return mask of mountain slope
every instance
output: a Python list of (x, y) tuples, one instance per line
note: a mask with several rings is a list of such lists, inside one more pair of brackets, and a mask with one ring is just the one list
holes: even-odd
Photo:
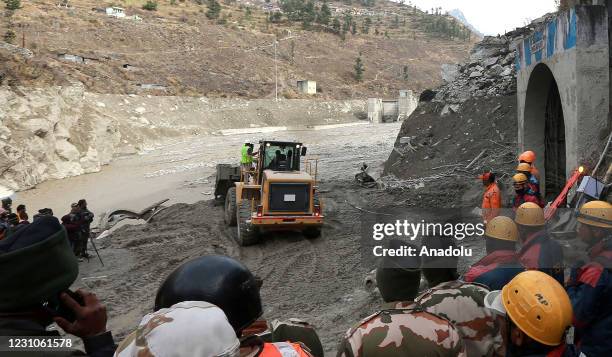
[(484, 36), (478, 29), (469, 22), (463, 13), (460, 9), (454, 9), (449, 12), (449, 16), (450, 15), (455, 18), (470, 29), (472, 30), (472, 32), (480, 38), (483, 38)]
[[(207, 7), (191, 1), (159, 1), (157, 11), (146, 11), (141, 8), (144, 1), (138, 0), (111, 1), (71, 0), (69, 8), (57, 7), (57, 0), (39, 0), (35, 2), (22, 2), (23, 7), (15, 12), (10, 20), (0, 24), (0, 34), (10, 29), (16, 33), (15, 44), (23, 44), (35, 54), (32, 59), (15, 58), (0, 48), (0, 56), (17, 62), (0, 68), (0, 84), (45, 85), (77, 80), (85, 84), (87, 90), (102, 93), (140, 93), (164, 95), (203, 95), (213, 97), (273, 97), (275, 93), (275, 61), (273, 41), (279, 39), (276, 58), (279, 94), (289, 98), (298, 97), (295, 89), (297, 80), (308, 79), (317, 81), (321, 98), (351, 98), (371, 96), (395, 96), (399, 89), (422, 90), (440, 84), (440, 64), (458, 62), (467, 57), (472, 41), (447, 38), (427, 31), (426, 23), (431, 22), (431, 16), (406, 6), (384, 1), (371, 8), (334, 4), (332, 16), (344, 21), (348, 11), (355, 25), (355, 35), (350, 27), (343, 39), (327, 26), (313, 26), (316, 30), (304, 31), (300, 22), (288, 22), (285, 17), (278, 23), (271, 23), (259, 4), (248, 8), (243, 4), (223, 4), (219, 20), (207, 19)], [(112, 4), (122, 6), (128, 16), (137, 15), (143, 20), (119, 19), (107, 16), (104, 8)], [(354, 63), (360, 54), (365, 66), (363, 81), (357, 82), (354, 77)], [(367, 17), (371, 22), (369, 33), (362, 33)], [(22, 75), (14, 68), (22, 68), (28, 75)]]

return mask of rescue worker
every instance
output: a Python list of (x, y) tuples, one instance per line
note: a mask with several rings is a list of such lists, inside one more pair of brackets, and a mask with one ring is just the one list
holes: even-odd
[(8, 214), (12, 213), (12, 207), (11, 209), (12, 203), (12, 199), (9, 197), (5, 197), (7, 198), (2, 199), (1, 204), (2, 202), (2, 207), (6, 212), (7, 210)]
[(499, 215), (499, 211), (501, 207), (501, 195), (500, 190), (496, 182), (495, 174), (491, 172), (486, 172), (479, 177), (482, 181), (484, 188), (485, 188), (482, 201), (482, 217), (485, 225), (494, 218)]
[(508, 347), (507, 356), (548, 356), (552, 357), (575, 356), (576, 352), (575, 346), (566, 344), (566, 330), (571, 326), (572, 308), (569, 298), (562, 285), (548, 275), (538, 271), (527, 271), (519, 274), (500, 290), (492, 291), (485, 297), (485, 306), (501, 316), (505, 317), (507, 324)]
[(529, 164), (525, 163), (519, 163), (516, 168), (517, 173), (522, 173), (527, 177), (528, 181), (528, 187), (532, 194), (537, 195), (535, 196), (541, 197), (540, 186), (539, 180), (530, 172), (531, 168)]
[(94, 219), (94, 215), (87, 207), (87, 202), (84, 198), (76, 202), (79, 207), (79, 211), (81, 218), (81, 224), (80, 226), (81, 230), (80, 239), (81, 243), (80, 250), (80, 257), (86, 258), (90, 257), (87, 251), (87, 247), (91, 232), (90, 226)]
[[(243, 331), (253, 324), (263, 313), (259, 290), (261, 283), (248, 269), (239, 262), (229, 257), (211, 255), (194, 259), (181, 265), (166, 278), (157, 291), (154, 310), (166, 309), (178, 303), (186, 301), (198, 301), (207, 302), (220, 308), (225, 314), (237, 337), (243, 337)], [(311, 357), (309, 349), (300, 343), (291, 343), (284, 341), (269, 343), (265, 342), (256, 336), (244, 336), (241, 342), (241, 349), (262, 357), (277, 356), (282, 356), (281, 349), (297, 357)], [(313, 347), (322, 349), (317, 337), (318, 344)]]
[(516, 244), (518, 240), (518, 229), (515, 223), (511, 218), (503, 216), (498, 216), (489, 222), (486, 227), (485, 234), (486, 249), (487, 255), (470, 267), (463, 277), (464, 281), (480, 283), (487, 286), (492, 290), (499, 290), (517, 275), (524, 270), (516, 253)]
[[(369, 316), (347, 331), (339, 345), (337, 357), (369, 357), (422, 356), (466, 356), (465, 349), (457, 328), (446, 319), (426, 311), (413, 301), (418, 292), (421, 278), (420, 261), (419, 255), (403, 257), (385, 257), (379, 263), (376, 274), (378, 287), (384, 302), (381, 310), (374, 314)], [(389, 244), (389, 248), (394, 249), (402, 247), (416, 247), (393, 239)]]
[(533, 176), (539, 181), (540, 179), (540, 175), (539, 170), (535, 167), (536, 155), (533, 151), (526, 151), (521, 154), (520, 154), (518, 159), (519, 163), (525, 163), (529, 164), (531, 168), (530, 171)]
[(515, 222), (518, 227), (520, 241), (521, 245), (518, 253), (520, 262), (525, 269), (530, 270), (539, 270), (548, 274), (554, 278), (562, 285), (564, 281), (563, 251), (560, 245), (549, 237), (545, 228), (545, 222), (543, 209), (536, 204), (531, 202), (527, 202), (518, 207), (516, 211)]
[(515, 192), (515, 196), (512, 203), (513, 209), (515, 212), (518, 207), (524, 203), (529, 202), (534, 203), (540, 207), (544, 207), (543, 201), (530, 190), (528, 186), (528, 178), (523, 173), (518, 173), (513, 176), (513, 184)]
[(17, 206), (16, 211), (16, 212), (19, 217), (20, 221), (24, 219), (23, 217), (24, 213), (27, 217), (26, 206), (22, 204), (21, 204)]
[(254, 158), (253, 150), (254, 146), (246, 140), (245, 142), (241, 149), (241, 167), (243, 171), (251, 171), (253, 163), (253, 156)]
[(143, 317), (136, 331), (129, 335), (125, 339), (118, 347), (115, 353), (115, 357), (138, 357), (142, 356), (173, 357), (190, 357), (194, 356), (211, 357), (238, 357), (240, 353), (240, 343), (233, 329), (223, 311), (215, 305), (200, 301), (187, 301), (178, 303), (168, 308), (158, 310)]
[[(81, 290), (75, 292), (83, 301), (78, 302), (65, 292), (74, 282), (78, 275), (78, 264), (72, 252), (67, 239), (65, 230), (55, 217), (41, 217), (34, 222), (21, 228), (12, 235), (0, 242), (0, 271), (9, 273), (0, 275), (0, 336), (39, 336), (48, 339), (61, 337), (57, 329), (48, 329), (54, 322), (67, 333), (81, 338), (87, 355), (93, 357), (112, 356), (116, 348), (111, 332), (106, 330), (107, 315), (105, 307), (94, 294)], [(22, 354), (33, 356), (69, 356), (86, 355), (79, 351), (73, 350), (54, 351), (38, 350), (38, 353)], [(74, 315), (74, 321), (70, 321), (66, 314), (69, 309)], [(58, 309), (61, 301), (66, 310)], [(11, 355), (5, 351), (1, 355)]]
[(80, 208), (77, 203), (71, 203), (71, 210), (69, 214), (63, 216), (61, 220), (62, 224), (65, 228), (68, 234), (68, 238), (73, 249), (75, 256), (80, 257), (81, 247), (81, 226), (82, 222), (80, 214)]
[(581, 351), (588, 356), (597, 356), (612, 355), (612, 277), (611, 273), (612, 265), (612, 205), (603, 201), (592, 201), (584, 204), (580, 209), (578, 216), (578, 237), (588, 245), (590, 262), (583, 264), (579, 263), (572, 270), (567, 285), (567, 291), (571, 299), (574, 310), (574, 324), (577, 330), (577, 338), (579, 342)]
[[(504, 356), (504, 344), (503, 337), (500, 331), (504, 322), (489, 310), (485, 308), (484, 301), (485, 296), (489, 293), (489, 289), (483, 285), (458, 280), (457, 269), (458, 259), (454, 257), (422, 256), (423, 261), (422, 268), (424, 274), (430, 288), (416, 297), (414, 301), (426, 311), (443, 317), (451, 322), (457, 329), (463, 340), (467, 356)], [(452, 237), (425, 237), (422, 244), (429, 249), (444, 249), (455, 246)]]

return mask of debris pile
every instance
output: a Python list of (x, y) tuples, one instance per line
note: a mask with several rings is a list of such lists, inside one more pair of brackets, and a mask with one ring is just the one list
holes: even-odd
[(467, 62), (459, 65), (443, 65), (442, 70), (442, 76), (447, 83), (438, 89), (434, 101), (446, 104), (441, 114), (445, 115), (460, 110), (460, 106), (470, 98), (476, 98), (512, 95), (516, 92), (515, 63), (515, 51), (511, 49), (511, 45), (521, 32), (517, 31), (498, 37), (485, 37), (483, 41), (475, 45)]

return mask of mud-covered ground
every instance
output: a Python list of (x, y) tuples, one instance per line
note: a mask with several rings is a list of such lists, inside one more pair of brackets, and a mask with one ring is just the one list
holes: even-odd
[[(91, 208), (100, 216), (103, 211), (120, 208), (140, 209), (159, 199), (170, 198), (169, 207), (148, 224), (119, 226), (108, 236), (97, 241), (105, 267), (95, 258), (82, 263), (80, 275), (74, 287), (85, 287), (94, 291), (107, 305), (110, 314), (109, 327), (119, 340), (136, 327), (142, 316), (152, 310), (156, 291), (161, 281), (174, 269), (185, 261), (207, 254), (222, 254), (236, 257), (263, 279), (264, 318), (269, 320), (299, 318), (314, 324), (323, 342), (327, 355), (333, 355), (341, 335), (353, 324), (374, 311), (381, 302), (377, 293), (368, 291), (364, 284), (365, 277), (374, 267), (373, 262), (362, 260), (362, 222), (378, 213), (437, 204), (444, 207), (475, 207), (478, 202), (466, 202), (462, 196), (456, 194), (459, 182), (428, 182), (418, 188), (389, 191), (359, 187), (352, 178), (364, 161), (370, 164), (372, 172), (379, 169), (392, 150), (400, 123), (380, 125), (360, 125), (335, 129), (226, 136), (205, 136), (158, 148), (144, 155), (126, 158), (115, 162), (100, 173), (44, 183), (35, 190), (20, 193), (16, 201), (25, 202), (32, 212), (36, 207), (50, 206), (62, 213), (61, 208), (82, 196), (88, 198)], [(319, 177), (326, 220), (322, 237), (309, 241), (299, 233), (288, 232), (268, 234), (259, 246), (240, 248), (234, 239), (235, 230), (224, 226), (222, 206), (215, 205), (211, 195), (214, 183), (214, 167), (216, 163), (238, 161), (237, 151), (244, 139), (255, 140), (260, 137), (296, 138), (308, 146), (309, 156), (319, 158)], [(468, 180), (459, 187), (471, 187), (475, 194), (480, 189), (476, 182)], [(481, 257), (482, 251), (477, 241), (473, 260)], [(460, 266), (465, 267), (469, 262), (463, 261)]]

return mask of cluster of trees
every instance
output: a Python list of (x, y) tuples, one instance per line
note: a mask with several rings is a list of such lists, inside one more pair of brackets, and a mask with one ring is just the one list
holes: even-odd
[(445, 37), (451, 39), (469, 40), (471, 36), (471, 30), (461, 24), (456, 20), (445, 15), (442, 15), (438, 12), (434, 12), (434, 16), (429, 16), (425, 17), (423, 27), (424, 31), (441, 37)]
[(207, 5), (208, 9), (206, 13), (206, 17), (210, 19), (218, 19), (220, 15), (221, 11), (221, 6), (219, 2), (215, 0), (208, 0), (208, 1)]
[(15, 11), (21, 8), (21, 4), (20, 0), (3, 0), (5, 3), (7, 21), (7, 30), (3, 36), (3, 41), (14, 45), (16, 38), (16, 34), (13, 30), (13, 25), (12, 16)]
[(149, 11), (156, 11), (158, 6), (157, 2), (156, 1), (148, 0), (142, 7), (142, 9)]
[[(308, 29), (315, 23), (322, 25), (329, 25), (332, 18), (331, 11), (327, 3), (323, 3), (320, 7), (316, 6), (314, 0), (281, 0), (280, 6), (287, 19), (292, 22), (301, 22), (304, 28)], [(270, 22), (278, 22), (282, 19), (282, 14), (278, 12), (270, 15)]]

